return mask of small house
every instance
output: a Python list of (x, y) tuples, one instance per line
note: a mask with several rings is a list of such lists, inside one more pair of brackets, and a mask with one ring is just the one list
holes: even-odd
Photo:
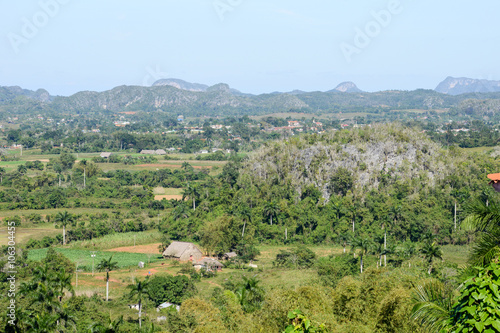
[(225, 260), (229, 260), (229, 259), (237, 257), (237, 254), (234, 252), (227, 252), (229, 253), (224, 253), (222, 257)]
[(194, 244), (189, 242), (185, 242), (173, 241), (165, 250), (162, 254), (164, 258), (168, 259), (172, 259), (180, 261), (197, 261), (201, 259), (203, 255), (202, 251)]
[(100, 155), (101, 158), (107, 158), (105, 159), (111, 158), (109, 157), (113, 154), (110, 152), (102, 152)]
[(202, 259), (197, 261), (193, 263), (194, 268), (198, 270), (201, 269), (205, 269), (208, 271), (221, 271), (224, 265), (215, 259), (211, 258), (204, 258)]
[(165, 155), (167, 154), (165, 150), (161, 149), (157, 149), (155, 152), (156, 155)]
[(157, 307), (157, 311), (158, 313), (161, 309), (165, 308), (174, 307), (178, 312), (180, 309), (180, 305), (177, 305), (169, 302), (165, 302), (161, 304)]
[(155, 150), (141, 150), (140, 154), (147, 154), (151, 155), (155, 154)]

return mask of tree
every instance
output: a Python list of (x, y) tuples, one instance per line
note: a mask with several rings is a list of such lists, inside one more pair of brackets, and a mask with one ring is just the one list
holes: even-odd
[(106, 301), (108, 301), (109, 283), (109, 272), (113, 270), (118, 268), (118, 263), (112, 261), (113, 256), (112, 256), (108, 258), (110, 259), (102, 259), (102, 261), (96, 267), (98, 271), (105, 271), (106, 273)]
[(342, 196), (346, 195), (348, 191), (352, 189), (354, 184), (354, 180), (351, 171), (343, 167), (339, 167), (335, 173), (331, 178), (329, 188), (332, 193), (338, 194)]
[(26, 282), (22, 282), (19, 288), (19, 295), (27, 300), (26, 305), (19, 314), (21, 325), (25, 327), (23, 331), (36, 332), (61, 332), (70, 331), (70, 326), (73, 327), (75, 320), (68, 311), (67, 307), (61, 302), (64, 295), (64, 290), (74, 291), (71, 285), (71, 275), (66, 273), (64, 269), (60, 271), (56, 271), (57, 267), (52, 267), (47, 262), (34, 268), (32, 279)]
[(23, 175), (27, 173), (27, 168), (26, 164), (20, 164), (19, 166), (18, 164), (17, 171), (22, 174), (23, 174)]
[(200, 196), (199, 195), (198, 187), (195, 185), (191, 185), (188, 183), (187, 187), (183, 192), (183, 201), (185, 198), (189, 198), (192, 199), (193, 205), (193, 210), (197, 209), (196, 208), (196, 197)]
[(141, 316), (142, 312), (142, 303), (144, 299), (148, 294), (148, 293), (149, 280), (147, 276), (144, 281), (136, 281), (135, 284), (129, 285), (128, 288), (131, 289), (129, 295), (131, 297), (135, 297), (138, 303), (139, 309), (139, 327), (142, 328), (142, 320)]
[(442, 252), (440, 248), (436, 244), (436, 242), (426, 241), (420, 251), (420, 252), (428, 264), (428, 274), (430, 275), (432, 271), (433, 266), (432, 266), (434, 258), (435, 259), (442, 259)]
[(65, 294), (64, 295), (64, 290), (68, 290), (68, 291), (73, 294), (75, 292), (71, 283), (72, 278), (70, 274), (67, 274), (64, 268), (62, 268), (56, 272), (54, 277), (55, 283), (55, 287), (56, 285), (59, 301), (61, 302)]
[[(387, 249), (387, 229), (392, 228), (396, 225), (397, 218), (399, 217), (400, 209), (401, 211), (401, 206), (397, 206), (397, 207), (393, 206), (391, 210), (392, 216), (394, 218), (388, 218), (384, 221), (383, 225), (384, 233), (384, 249)], [(387, 257), (388, 256), (384, 255), (384, 266), (387, 266)]]
[(277, 216), (279, 212), (279, 207), (276, 201), (269, 201), (268, 203), (267, 201), (264, 207), (264, 214), (270, 218), (270, 225), (272, 225), (274, 223), (272, 222), (273, 216)]
[(252, 217), (250, 208), (245, 204), (242, 205), (241, 204), (238, 210), (238, 215), (240, 216), (244, 223), (242, 231), (242, 237), (243, 239), (244, 235), (246, 224), (247, 222), (251, 222), (251, 217)]
[(182, 170), (183, 168), (185, 172), (192, 171), (193, 169), (194, 168), (190, 165), (191, 164), (187, 162), (183, 162), (181, 166)]
[(75, 156), (69, 153), (62, 153), (59, 158), (61, 164), (64, 170), (67, 170), (72, 168), (74, 163), (76, 159)]
[(153, 278), (149, 279), (147, 288), (148, 298), (154, 302), (155, 306), (158, 306), (164, 302), (168, 302), (176, 304), (181, 304), (184, 300), (193, 296), (196, 292), (196, 288), (192, 280), (185, 275), (179, 275), (175, 276), (169, 275), (155, 275)]
[(357, 250), (355, 249), (359, 249), (360, 263), (360, 272), (363, 273), (363, 267), (364, 269), (363, 262), (363, 257), (369, 253), (372, 250), (373, 246), (373, 242), (368, 238), (357, 238), (359, 239), (354, 239), (352, 245), (352, 250), (355, 251)]
[(326, 333), (327, 330), (324, 324), (321, 324), (317, 327), (312, 323), (310, 319), (306, 316), (299, 310), (289, 311), (287, 317), (292, 322), (288, 325), (283, 333), (295, 333), (293, 332), (300, 333)]
[(65, 231), (66, 225), (67, 225), (73, 221), (74, 219), (73, 215), (68, 212), (69, 211), (65, 211), (63, 212), (59, 212), (56, 214), (55, 221), (58, 225), (59, 224), (63, 226), (63, 245), (66, 245), (66, 235)]
[(289, 267), (297, 269), (301, 269), (310, 268), (314, 264), (316, 257), (315, 253), (304, 245), (300, 245), (295, 248), (286, 250), (282, 250), (276, 255), (276, 259), (273, 261), (273, 265), (280, 267)]
[(119, 332), (119, 328), (123, 323), (123, 315), (114, 320), (114, 321), (109, 317), (106, 324), (100, 323), (101, 322), (96, 322), (92, 323), (89, 327), (89, 331), (92, 333), (117, 333)]
[(411, 313), (410, 318), (418, 322), (418, 324), (424, 328), (429, 332), (440, 332), (449, 327), (450, 311), (453, 305), (453, 294), (450, 290), (446, 289), (444, 284), (436, 280), (432, 280), (424, 284), (418, 285), (413, 291), (412, 300), (413, 306)]
[(500, 206), (498, 202), (493, 200), (487, 205), (484, 201), (477, 199), (466, 206), (465, 210), (468, 215), (466, 219), (462, 223), (464, 228), (469, 229), (478, 233), (478, 235), (475, 246), (472, 248), (469, 259), (469, 263), (473, 265), (488, 266), (492, 260), (500, 255)]
[(243, 280), (236, 289), (235, 294), (242, 308), (246, 312), (252, 312), (260, 308), (264, 299), (264, 291), (260, 284), (260, 280), (255, 276), (249, 278), (243, 275)]
[(466, 281), (460, 291), (460, 295), (451, 312), (451, 319), (452, 331), (457, 333), (466, 332), (500, 332), (500, 296), (499, 292), (500, 286), (500, 266), (497, 262), (492, 262), (485, 268), (480, 268), (476, 276)]

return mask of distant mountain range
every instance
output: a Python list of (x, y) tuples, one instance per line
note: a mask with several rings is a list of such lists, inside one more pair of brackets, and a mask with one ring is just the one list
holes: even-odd
[[(141, 111), (147, 112), (160, 111), (183, 114), (191, 116), (216, 116), (264, 114), (289, 111), (334, 113), (339, 112), (377, 112), (381, 110), (427, 109), (441, 109), (457, 107), (467, 99), (482, 100), (489, 99), (500, 100), (500, 86), (497, 90), (498, 82), (492, 81), (448, 78), (439, 85), (436, 91), (420, 89), (412, 91), (402, 91), (396, 90), (376, 92), (364, 92), (351, 82), (343, 82), (333, 89), (325, 92), (309, 92), (298, 90), (257, 95), (245, 94), (222, 83), (211, 86), (172, 78), (159, 80), (150, 87), (138, 86), (121, 86), (102, 92), (83, 91), (69, 96), (51, 96), (46, 90), (40, 89), (36, 91), (26, 90), (19, 87), (0, 87), (0, 112), (14, 113), (75, 112), (80, 113), (106, 111), (106, 112)], [(483, 114), (496, 112), (497, 104), (493, 103), (486, 109), (480, 109)], [(474, 103), (474, 108), (470, 109), (479, 109)], [(458, 95), (459, 90), (464, 92)]]
[(474, 79), (461, 77), (461, 78), (448, 77), (438, 85), (435, 89), (435, 91), (446, 94), (454, 95), (458, 95), (466, 93), (481, 93), (496, 92), (500, 92), (500, 81), (487, 80), (483, 79)]

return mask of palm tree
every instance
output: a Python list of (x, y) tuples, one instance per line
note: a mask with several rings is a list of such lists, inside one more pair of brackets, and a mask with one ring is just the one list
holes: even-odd
[(385, 235), (376, 235), (374, 244), (375, 246), (375, 252), (379, 254), (379, 258), (377, 262), (377, 266), (382, 266), (382, 256), (384, 256), (385, 258), (386, 243), (385, 239), (386, 241)]
[(115, 333), (119, 332), (119, 326), (123, 324), (123, 315), (114, 320), (114, 321), (109, 318), (106, 324), (103, 324), (99, 322), (95, 322), (89, 326), (89, 331), (92, 333)]
[(188, 198), (192, 199), (193, 203), (193, 210), (195, 210), (196, 206), (196, 198), (199, 194), (197, 186), (188, 184), (186, 189), (183, 192), (183, 200), (188, 197)]
[(5, 175), (6, 171), (6, 169), (2, 167), (0, 167), (0, 183), (3, 183), (3, 176)]
[(118, 268), (118, 264), (117, 262), (113, 262), (112, 260), (112, 256), (108, 258), (110, 259), (102, 259), (102, 261), (96, 267), (98, 271), (105, 271), (106, 273), (106, 301), (108, 301), (109, 283), (109, 272), (113, 270)]
[(270, 217), (270, 225), (274, 224), (272, 222), (273, 215), (274, 216), (276, 216), (279, 212), (279, 208), (278, 204), (274, 201), (270, 201), (266, 203), (264, 207), (264, 214), (269, 217)]
[(363, 273), (363, 267), (364, 269), (363, 262), (363, 257), (369, 253), (372, 250), (373, 246), (373, 242), (368, 238), (361, 238), (359, 239), (354, 239), (352, 245), (352, 249), (354, 252), (357, 248), (358, 249), (360, 250), (359, 254), (360, 258), (360, 272)]
[(402, 251), (403, 257), (409, 260), (409, 267), (411, 267), (411, 260), (413, 256), (414, 256), (416, 252), (416, 248), (414, 243), (410, 241), (403, 243), (403, 249)]
[(58, 225), (59, 224), (63, 226), (63, 245), (66, 245), (65, 230), (66, 225), (67, 225), (73, 221), (74, 217), (67, 211), (63, 211), (65, 212), (59, 212), (56, 214), (55, 221)]
[(242, 231), (242, 239), (244, 236), (244, 234), (247, 221), (250, 222), (251, 220), (251, 212), (250, 208), (246, 205), (241, 205), (238, 211), (238, 213), (244, 222), (243, 228)]
[(437, 258), (442, 260), (442, 252), (440, 248), (436, 244), (436, 242), (427, 241), (420, 250), (420, 252), (429, 265), (428, 274), (430, 275), (432, 271), (432, 264), (434, 259)]
[(143, 281), (136, 281), (136, 283), (128, 286), (129, 289), (131, 289), (129, 294), (132, 298), (133, 297), (135, 296), (138, 302), (139, 310), (139, 327), (142, 328), (142, 320), (141, 316), (142, 312), (142, 302), (145, 296), (147, 297), (148, 293), (148, 289), (149, 283), (148, 277)]
[(248, 278), (245, 276), (243, 276), (243, 280), (241, 284), (237, 289), (235, 293), (240, 304), (245, 312), (251, 312), (259, 308), (263, 300), (264, 291), (260, 285), (260, 280), (255, 276)]
[(190, 170), (194, 168), (187, 162), (183, 162), (181, 168), (182, 168), (187, 172), (189, 170)]
[(445, 288), (444, 284), (436, 280), (432, 280), (424, 284), (417, 286), (413, 291), (412, 300), (413, 306), (411, 313), (410, 318), (418, 322), (420, 326), (421, 326), (429, 332), (440, 332), (448, 327), (450, 318), (450, 312), (454, 303), (454, 297), (453, 292)]
[[(396, 224), (398, 213), (400, 210), (400, 206), (396, 206), (398, 207), (396, 208), (393, 207), (392, 212), (393, 210), (393, 219), (388, 218), (384, 221), (383, 225), (384, 233), (384, 249), (387, 249), (387, 229), (391, 227), (392, 228)], [(388, 256), (384, 255), (384, 266), (387, 266), (387, 257)]]
[(72, 280), (71, 274), (66, 274), (65, 270), (66, 269), (62, 268), (60, 270), (55, 273), (54, 280), (57, 290), (59, 300), (61, 303), (63, 296), (64, 298), (64, 291), (65, 289), (69, 291), (72, 295), (75, 292), (71, 283), (71, 278)]
[(463, 228), (478, 232), (479, 237), (477, 238), (476, 242), (471, 251), (469, 259), (470, 264), (472, 265), (485, 267), (491, 263), (492, 259), (497, 258), (500, 254), (500, 206), (498, 202), (492, 200), (488, 205), (483, 201), (477, 199), (468, 205), (467, 205), (465, 210), (468, 214), (467, 218), (462, 222)]
[(346, 251), (346, 246), (349, 245), (352, 237), (352, 234), (349, 233), (349, 234), (340, 233), (336, 238), (339, 243), (343, 246), (343, 252), (345, 255)]
[(172, 212), (172, 218), (176, 221), (179, 219), (184, 218), (184, 219), (188, 218), (190, 213), (189, 213), (187, 205), (183, 202), (181, 202)]

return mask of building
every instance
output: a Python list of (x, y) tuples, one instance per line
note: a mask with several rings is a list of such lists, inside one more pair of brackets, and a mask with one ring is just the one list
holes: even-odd
[(201, 250), (193, 243), (185, 242), (173, 241), (165, 250), (162, 254), (164, 258), (168, 259), (172, 259), (180, 261), (198, 261), (202, 259), (203, 254)]
[(236, 256), (238, 255), (234, 252), (230, 252), (228, 253), (224, 253), (222, 257), (223, 259), (228, 260), (232, 258), (238, 257)]
[(178, 312), (180, 309), (180, 305), (177, 305), (169, 302), (165, 302), (161, 304), (157, 307), (157, 311), (158, 313), (161, 309), (165, 308), (174, 307)]
[(167, 154), (165, 150), (161, 149), (157, 149), (155, 152), (156, 155), (165, 155)]
[(177, 118), (178, 123), (179, 122), (183, 122), (184, 120), (184, 119), (183, 115), (179, 115)]
[(141, 150), (140, 154), (149, 154), (151, 155), (155, 154), (155, 150)]
[(194, 268), (198, 270), (201, 269), (205, 269), (208, 271), (221, 271), (224, 265), (215, 259), (211, 258), (203, 258), (203, 259), (193, 262), (193, 264)]
[(100, 155), (101, 158), (105, 158), (107, 159), (113, 154), (110, 152), (102, 152)]

